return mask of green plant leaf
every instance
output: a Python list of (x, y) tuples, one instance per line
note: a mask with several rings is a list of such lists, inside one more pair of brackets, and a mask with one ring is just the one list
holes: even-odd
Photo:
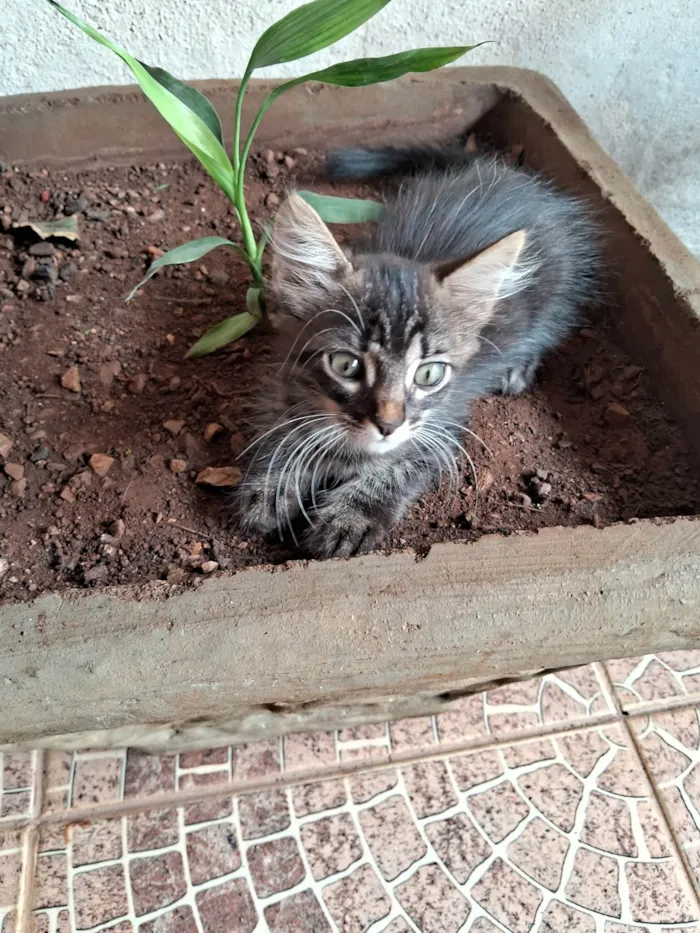
[(317, 81), (345, 87), (360, 87), (384, 82), (396, 79), (406, 74), (431, 71), (450, 63), (478, 46), (471, 46), (426, 48), (398, 53), (382, 57), (358, 59), (352, 61), (339, 63), (294, 79), (282, 85), (272, 93), (276, 96), (282, 91), (308, 81)]
[(130, 301), (138, 290), (160, 269), (164, 266), (189, 263), (197, 260), (219, 246), (229, 246), (242, 253), (241, 247), (227, 239), (215, 236), (193, 240), (174, 248), (153, 261), (143, 279), (131, 290), (126, 299)]
[(293, 10), (266, 30), (256, 44), (250, 58), (247, 71), (302, 58), (331, 45), (348, 35), (381, 10), (391, 0), (314, 0)]
[(55, 9), (95, 41), (117, 54), (132, 71), (143, 91), (182, 141), (199, 160), (209, 174), (229, 197), (233, 198), (234, 182), (233, 169), (222, 143), (221, 129), (218, 117), (213, 108), (203, 95), (163, 70), (142, 63), (54, 0), (47, 0)]
[(263, 316), (262, 305), (263, 295), (264, 289), (260, 286), (252, 286), (248, 288), (246, 295), (246, 305), (249, 312), (251, 314), (259, 321), (261, 321)]
[(313, 207), (322, 219), (328, 223), (350, 224), (377, 221), (384, 215), (384, 206), (380, 203), (372, 200), (352, 199), (322, 195), (309, 191), (302, 190), (297, 192), (309, 205)]
[(258, 318), (246, 311), (224, 320), (207, 331), (187, 352), (186, 357), (201, 356), (209, 354), (235, 341), (253, 328), (258, 322)]

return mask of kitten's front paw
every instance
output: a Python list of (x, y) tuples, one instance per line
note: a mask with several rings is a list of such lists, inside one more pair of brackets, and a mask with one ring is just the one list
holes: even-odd
[(386, 536), (386, 530), (379, 525), (358, 512), (340, 513), (330, 508), (321, 508), (314, 517), (314, 524), (304, 537), (304, 546), (311, 556), (320, 558), (343, 557), (350, 557), (362, 551), (369, 551), (378, 548)]
[(237, 504), (240, 523), (247, 532), (265, 536), (279, 529), (278, 517), (274, 507), (274, 495), (267, 494), (264, 487), (252, 483), (249, 488), (239, 488), (237, 498)]

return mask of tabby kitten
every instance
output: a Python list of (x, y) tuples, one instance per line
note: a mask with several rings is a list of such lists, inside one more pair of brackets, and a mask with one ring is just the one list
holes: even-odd
[(284, 346), (280, 373), (261, 389), (258, 413), (262, 430), (247, 452), (247, 473), (238, 491), (241, 520), (247, 532), (291, 534), (312, 557), (346, 556), (378, 546), (412, 501), (455, 464), (471, 400), (493, 391), (520, 393), (529, 386), (543, 353), (557, 344), (574, 324), (579, 304), (591, 294), (597, 262), (594, 229), (581, 204), (528, 173), (502, 163), (447, 150), (345, 150), (328, 157), (329, 173), (336, 178), (357, 178), (410, 172), (416, 176), (400, 186), (370, 239), (350, 253), (343, 251), (316, 212), (295, 193), (281, 207), (274, 223), (272, 288), (279, 305)]

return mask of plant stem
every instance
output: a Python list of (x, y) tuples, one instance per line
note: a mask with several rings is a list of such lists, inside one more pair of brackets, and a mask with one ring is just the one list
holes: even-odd
[(234, 119), (233, 156), (234, 170), (237, 176), (239, 170), (240, 162), (240, 129), (241, 125), (243, 101), (252, 70), (249, 63), (246, 69), (240, 83), (236, 101)]

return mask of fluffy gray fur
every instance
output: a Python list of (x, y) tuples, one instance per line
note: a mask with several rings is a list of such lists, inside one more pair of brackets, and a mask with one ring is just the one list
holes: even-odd
[(247, 452), (247, 472), (238, 492), (241, 521), (248, 532), (290, 534), (314, 557), (346, 556), (378, 546), (412, 501), (446, 472), (455, 477), (470, 401), (489, 392), (520, 393), (529, 386), (543, 354), (557, 344), (576, 322), (579, 305), (592, 296), (598, 263), (595, 229), (582, 205), (539, 178), (494, 159), (485, 159), (443, 149), (376, 150), (358, 149), (330, 154), (327, 169), (337, 179), (412, 173), (386, 205), (386, 214), (366, 243), (346, 255), (316, 213), (295, 194), (280, 208), (273, 235), (273, 286), (283, 323), (280, 373), (261, 390), (259, 406), (260, 433)]

